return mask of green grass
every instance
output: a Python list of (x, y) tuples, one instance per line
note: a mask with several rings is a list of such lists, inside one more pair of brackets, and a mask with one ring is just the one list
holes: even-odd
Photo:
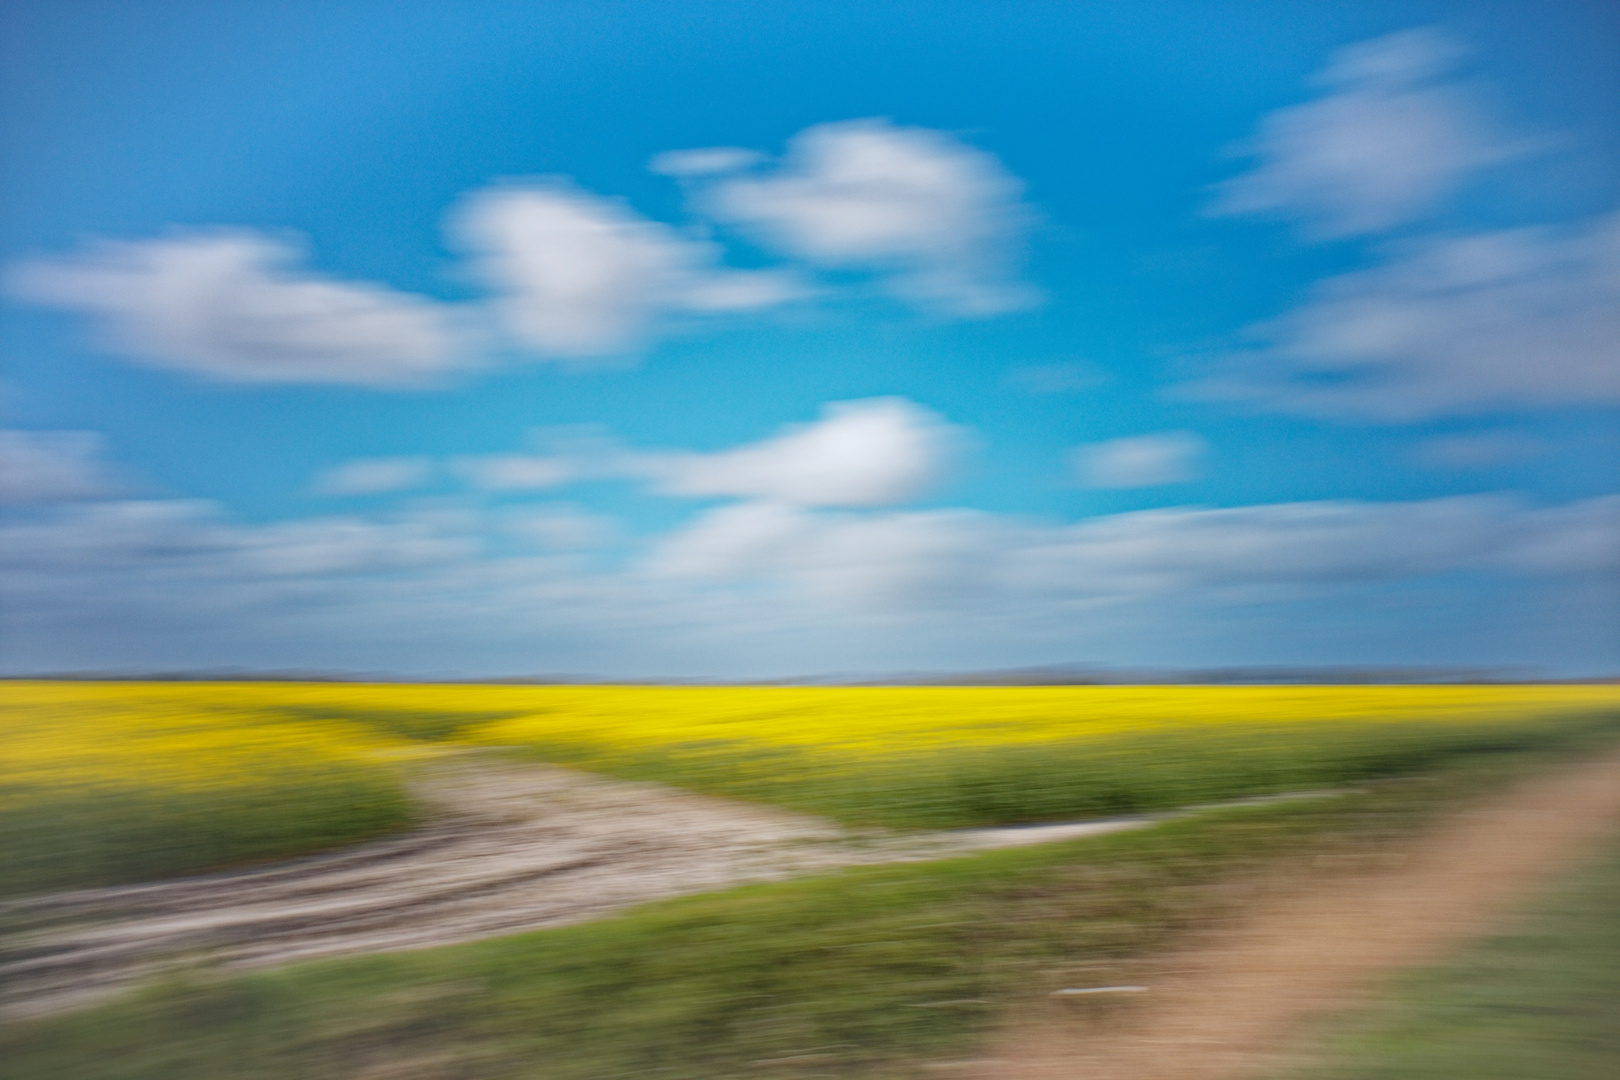
[(417, 815), (393, 768), (344, 763), (322, 768), (312, 765), (285, 776), (269, 772), (250, 782), (216, 790), (181, 792), (130, 785), (71, 788), (14, 785), (0, 790), (0, 898), (54, 890), (124, 884), (304, 854), (351, 843), (405, 826)]
[(304, 705), (284, 705), (275, 707), (269, 711), (292, 719), (325, 722), (335, 720), (363, 724), (386, 734), (416, 741), (435, 742), (448, 741), (476, 726), (520, 715), (510, 711), (463, 711), (386, 709), (334, 704), (318, 706)]
[(311, 963), (253, 975), (226, 977), (196, 971), (91, 1011), (12, 1027), (0, 1035), (0, 1078), (98, 1080), (329, 1080), (361, 1076), (439, 1080), (618, 1080), (625, 1077), (700, 1080), (766, 1076), (884, 1079), (935, 1074), (923, 1064), (971, 1052), (1009, 1004), (1063, 987), (1130, 981), (1133, 964), (1243, 897), (1231, 884), (1284, 859), (1357, 852), (1408, 829), (1438, 808), (1544, 759), (1521, 754), (1438, 779), (1380, 786), (1363, 794), (1220, 811), (1142, 831), (936, 862), (865, 868), (657, 904), (596, 923), (413, 953)]
[(1326, 1063), (1296, 1074), (1300, 1080), (1611, 1080), (1620, 1075), (1620, 842), (1614, 842), (1600, 858), (1558, 886), (1508, 931), (1476, 944), (1451, 963), (1403, 978), (1379, 1005), (1344, 1023), (1322, 1052)]
[(859, 826), (955, 828), (1137, 813), (1278, 792), (1327, 788), (1426, 771), (1449, 761), (1563, 744), (1620, 729), (1620, 713), (1610, 711), (1474, 725), (1456, 722), (1303, 723), (1226, 725), (1032, 745), (949, 748), (857, 762), (829, 761), (801, 751), (715, 744), (680, 746), (634, 756), (563, 744), (527, 746), (515, 752), (631, 779), (656, 781), (720, 795), (765, 802)]

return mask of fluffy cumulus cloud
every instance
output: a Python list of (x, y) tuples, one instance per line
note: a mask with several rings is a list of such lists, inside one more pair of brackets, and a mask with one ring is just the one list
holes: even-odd
[(1432, 211), (1474, 171), (1530, 152), (1535, 144), (1505, 137), (1485, 118), (1473, 92), (1448, 76), (1463, 50), (1434, 29), (1414, 29), (1354, 45), (1340, 51), (1316, 80), (1327, 93), (1313, 101), (1277, 110), (1262, 119), (1258, 132), (1235, 149), (1255, 159), (1253, 170), (1222, 183), (1209, 210), (1217, 214), (1269, 214), (1300, 221), (1312, 237), (1327, 238), (1373, 233), (1416, 219)]
[[(1022, 185), (996, 158), (938, 130), (896, 126), (876, 119), (814, 126), (791, 139), (785, 159), (776, 168), (719, 177), (698, 193), (697, 207), (720, 222), (742, 229), (772, 251), (820, 267), (880, 273), (893, 293), (928, 310), (952, 316), (983, 317), (1029, 306), (1037, 297), (1016, 275), (1023, 240), (1033, 215), (1022, 201)], [(672, 160), (688, 175), (723, 171), (712, 167), (727, 150), (687, 151)], [(733, 158), (724, 162), (726, 171), (748, 162)]]
[(957, 429), (929, 410), (901, 398), (881, 398), (828, 404), (817, 422), (792, 428), (764, 441), (713, 453), (643, 454), (627, 459), (626, 468), (649, 478), (665, 494), (759, 499), (801, 506), (879, 506), (903, 502), (920, 495), (941, 478), (961, 437)]
[(457, 272), (488, 290), (483, 299), (451, 304), (369, 283), (331, 279), (305, 268), (303, 246), (285, 237), (240, 228), (182, 231), (157, 239), (97, 242), (77, 253), (30, 259), (9, 268), (8, 291), (18, 299), (87, 316), (106, 350), (146, 365), (235, 382), (347, 383), (379, 387), (415, 387), (485, 364), (499, 351), (552, 360), (630, 356), (697, 321), (734, 318), (826, 292), (810, 282), (823, 269), (875, 272), (893, 293), (934, 313), (977, 317), (1028, 306), (1036, 295), (1016, 277), (1022, 242), (1031, 215), (1021, 200), (1021, 184), (990, 155), (938, 131), (864, 121), (812, 127), (795, 137), (780, 167), (763, 168), (764, 154), (734, 147), (671, 151), (653, 159), (652, 170), (681, 180), (702, 212), (745, 232), (784, 259), (778, 267), (744, 270), (727, 267), (719, 243), (638, 214), (624, 202), (578, 189), (564, 180), (501, 184), (470, 193), (448, 216), (449, 241), (465, 259)]
[(557, 183), (498, 186), (472, 195), (452, 218), (451, 231), (455, 243), (470, 256), (472, 273), (498, 295), (492, 304), (504, 329), (518, 345), (552, 357), (587, 357), (620, 354), (636, 350), (672, 316), (750, 311), (778, 305), (800, 294), (791, 277), (774, 271), (733, 271), (720, 267), (718, 246), (686, 237), (669, 226), (643, 218), (622, 203)]
[(1207, 443), (1193, 432), (1179, 431), (1120, 438), (1076, 447), (1071, 453), (1071, 460), (1081, 482), (1088, 487), (1117, 489), (1155, 486), (1189, 481), (1199, 477), (1202, 458), (1207, 451)]
[(453, 316), (442, 304), (377, 285), (326, 279), (300, 267), (304, 251), (288, 239), (245, 230), (216, 230), (127, 242), (100, 242), (72, 255), (30, 260), (12, 269), (8, 290), (22, 299), (90, 316), (105, 347), (147, 365), (237, 382), (307, 382), (394, 386), (427, 384), (468, 362)]
[(436, 471), (433, 461), (422, 457), (381, 457), (351, 460), (323, 471), (315, 477), (312, 487), (316, 494), (332, 496), (374, 495), (399, 492), (422, 487), (432, 480)]
[(1199, 385), (1200, 394), (1254, 402), (1266, 408), (1306, 415), (1399, 422), (1457, 413), (1620, 402), (1620, 213), (1616, 213), (1562, 227), (1539, 227), (1418, 240), (1394, 247), (1379, 266), (1322, 281), (1303, 304), (1277, 319), (1248, 328), (1256, 347), (1227, 358), (1224, 370)]
[(117, 487), (101, 460), (102, 440), (97, 433), (74, 431), (42, 431), (0, 430), (0, 504), (37, 504), (89, 499), (106, 496)]

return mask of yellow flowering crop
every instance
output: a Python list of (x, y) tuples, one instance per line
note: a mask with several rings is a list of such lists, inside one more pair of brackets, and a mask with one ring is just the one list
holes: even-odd
[(410, 742), (346, 720), (317, 721), (275, 708), (267, 697), (192, 684), (6, 682), (0, 688), (0, 895), (57, 887), (110, 884), (296, 854), (347, 842), (404, 824), (412, 815), (392, 760), (420, 752)]
[(0, 789), (39, 785), (61, 786), (135, 785), (168, 791), (219, 789), (252, 782), (261, 775), (355, 762), (374, 762), (412, 750), (408, 741), (383, 735), (371, 727), (344, 721), (317, 723), (278, 711), (267, 695), (231, 693), (237, 687), (191, 684), (5, 682), (2, 727), (6, 752), (0, 759)]
[(1595, 713), (1620, 713), (1620, 687), (1600, 685), (1447, 686), (854, 688), (8, 682), (0, 715), (0, 836), (27, 866), (12, 875), (57, 883), (125, 880), (319, 848), (397, 826), (408, 818), (394, 766), (463, 746), (505, 747), (564, 764), (771, 802), (858, 822), (947, 826), (1118, 812), (1409, 772), (1451, 755), (1544, 742)]
[[(863, 756), (893, 755), (943, 746), (1000, 746), (1228, 724), (1309, 724), (1330, 721), (1364, 724), (1427, 721), (1479, 724), (1620, 706), (1620, 685), (1472, 685), (1468, 686), (1273, 686), (885, 687), (863, 688), (645, 687), (428, 688), (445, 700), (518, 714), (478, 728), (477, 740), (494, 743), (571, 743), (608, 753), (719, 743), (745, 744)], [(375, 688), (386, 696), (403, 692), (398, 688)]]
[(757, 799), (860, 823), (944, 827), (1129, 812), (1273, 791), (1328, 786), (1419, 770), (1450, 756), (1523, 746), (1558, 738), (1596, 712), (1620, 713), (1620, 687), (1595, 685), (1521, 686), (1173, 686), (788, 688), (624, 687), (480, 688), (461, 700), (512, 716), (467, 727), (460, 740), (528, 749), (539, 757), (614, 774), (679, 784), (714, 793)]

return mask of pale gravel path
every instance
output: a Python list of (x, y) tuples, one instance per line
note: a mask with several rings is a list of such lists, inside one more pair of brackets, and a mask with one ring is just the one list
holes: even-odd
[(1023, 828), (966, 830), (929, 836), (853, 835), (821, 819), (649, 784), (624, 782), (559, 768), (465, 755), (432, 767), (419, 782), (417, 795), (438, 814), (433, 824), (401, 837), (250, 871), (45, 896), (0, 905), (0, 919), (14, 928), (0, 946), (0, 1017), (40, 1015), (92, 1003), (180, 961), (233, 969), (263, 967), (317, 957), (414, 949), (585, 921), (643, 902), (863, 863), (906, 861), (1141, 827), (1162, 819), (1151, 816)]
[(1284, 887), (1205, 939), (1137, 969), (1130, 981), (1147, 985), (1146, 993), (1059, 998), (1025, 1006), (977, 1062), (960, 1062), (947, 1073), (987, 1080), (1233, 1080), (1275, 1075), (1298, 1051), (1297, 1038), (1313, 1019), (1356, 1004), (1376, 991), (1379, 978), (1402, 968), (1427, 963), (1488, 930), (1542, 882), (1572, 866), (1620, 828), (1620, 752), (1531, 779), (1445, 819), (1429, 832), (1376, 858), (1375, 869), (1308, 878)]

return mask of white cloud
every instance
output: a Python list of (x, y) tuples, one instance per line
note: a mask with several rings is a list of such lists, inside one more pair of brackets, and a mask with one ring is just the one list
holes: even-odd
[(9, 564), (20, 574), (56, 571), (127, 574), (171, 580), (176, 576), (228, 588), (261, 578), (320, 578), (388, 572), (462, 560), (473, 554), (481, 544), (477, 537), (450, 534), (434, 523), (405, 518), (381, 521), (355, 517), (301, 519), (256, 526), (230, 523), (218, 505), (203, 500), (126, 500), (85, 504), (10, 526), (3, 531)]
[(879, 272), (894, 294), (925, 309), (952, 316), (983, 317), (1029, 306), (1037, 299), (1033, 290), (1016, 279), (1023, 238), (1033, 216), (1021, 199), (1023, 185), (992, 156), (939, 131), (894, 126), (878, 119), (813, 126), (791, 139), (785, 161), (773, 173), (725, 177), (700, 193), (697, 206), (720, 222), (740, 227), (772, 250), (821, 267)]
[(1224, 358), (1224, 369), (1194, 386), (1197, 395), (1250, 401), (1265, 408), (1306, 415), (1400, 422), (1450, 414), (1614, 403), (1620, 394), (1620, 212), (1569, 226), (1529, 228), (1416, 241), (1395, 247), (1382, 265), (1322, 281), (1303, 304), (1279, 318), (1247, 329), (1258, 347)]
[(288, 239), (240, 229), (182, 233), (159, 239), (129, 242), (100, 242), (77, 254), (29, 260), (12, 269), (8, 290), (23, 299), (92, 316), (105, 346), (150, 366), (238, 382), (306, 382), (396, 386), (422, 385), (468, 364), (467, 350), (448, 309), (427, 299), (372, 284), (329, 280), (297, 267), (304, 251)]
[(614, 540), (617, 531), (611, 518), (588, 513), (567, 504), (554, 504), (517, 513), (503, 519), (504, 531), (544, 550), (579, 550), (602, 547)]
[(879, 506), (906, 501), (922, 493), (943, 476), (959, 438), (958, 431), (934, 413), (902, 398), (880, 398), (827, 404), (817, 422), (791, 428), (760, 442), (713, 453), (639, 454), (628, 460), (626, 468), (651, 478), (666, 495), (751, 497), (804, 506)]
[(397, 492), (422, 487), (433, 479), (435, 468), (431, 460), (420, 457), (383, 457), (350, 460), (318, 474), (311, 487), (318, 494), (333, 496), (371, 495)]
[(67, 501), (105, 497), (116, 487), (100, 459), (103, 439), (95, 433), (76, 431), (42, 431), (0, 430), (0, 503), (21, 504)]
[[(1029, 583), (1103, 593), (1162, 593), (1267, 585), (1317, 585), (1340, 582), (1393, 580), (1454, 571), (1502, 567), (1513, 562), (1522, 546), (1539, 534), (1537, 513), (1512, 500), (1486, 496), (1391, 503), (1332, 501), (1256, 505), (1223, 509), (1173, 508), (1106, 516), (1049, 532), (1014, 557), (1017, 574)], [(1606, 508), (1611, 519), (1617, 506)]]
[(958, 316), (985, 316), (1034, 303), (1035, 295), (1015, 274), (1030, 214), (1020, 201), (1021, 184), (991, 156), (938, 132), (865, 121), (810, 128), (792, 141), (785, 165), (761, 173), (758, 152), (729, 146), (672, 151), (653, 159), (653, 170), (685, 180), (697, 203), (789, 257), (787, 266), (742, 270), (723, 266), (724, 250), (695, 227), (684, 231), (643, 217), (622, 201), (582, 191), (561, 180), (496, 185), (467, 195), (446, 222), (450, 241), (465, 257), (460, 272), (494, 294), (485, 301), (451, 305), (371, 283), (333, 280), (303, 267), (304, 246), (286, 237), (240, 228), (179, 231), (161, 239), (99, 242), (77, 253), (27, 260), (10, 268), (6, 287), (20, 299), (89, 316), (102, 347), (143, 364), (234, 382), (355, 384), (382, 387), (425, 386), (488, 361), (493, 343), (548, 359), (624, 357), (697, 321), (761, 311), (815, 295), (810, 268), (876, 272), (892, 292), (931, 311)]
[(1279, 109), (1262, 119), (1259, 132), (1237, 149), (1258, 160), (1252, 171), (1223, 182), (1209, 211), (1216, 214), (1273, 214), (1301, 221), (1310, 236), (1328, 238), (1379, 232), (1430, 213), (1475, 170), (1532, 152), (1534, 144), (1505, 137), (1486, 121), (1473, 93), (1460, 83), (1442, 81), (1463, 50), (1436, 30), (1416, 28), (1341, 49), (1316, 81), (1330, 92), (1310, 103)]
[(1071, 452), (1071, 459), (1082, 482), (1088, 487), (1117, 489), (1146, 487), (1190, 481), (1199, 477), (1201, 460), (1208, 449), (1206, 441), (1192, 432), (1181, 431), (1120, 438), (1076, 447)]
[[(445, 461), (443, 468), (477, 490), (496, 493), (546, 490), (592, 479), (642, 480), (658, 493), (671, 496), (761, 499), (798, 506), (877, 506), (903, 502), (920, 495), (945, 476), (964, 440), (962, 431), (928, 409), (899, 397), (827, 403), (816, 422), (786, 426), (777, 434), (757, 442), (711, 452), (633, 450), (596, 428), (543, 429), (532, 434), (536, 451), (463, 456)], [(423, 458), (382, 458), (349, 462), (317, 478), (316, 490), (329, 494), (368, 494), (405, 489), (425, 482), (439, 468)]]
[(920, 611), (969, 603), (1004, 612), (1053, 613), (1072, 603), (1136, 603), (1167, 597), (1238, 602), (1306, 596), (1310, 591), (1463, 572), (1558, 574), (1605, 573), (1620, 565), (1620, 497), (1609, 496), (1549, 509), (1536, 509), (1503, 497), (1462, 497), (1400, 503), (1326, 501), (1216, 509), (1174, 508), (1105, 516), (1066, 526), (1033, 523), (972, 511), (820, 512), (763, 503), (718, 508), (657, 542), (647, 563), (651, 573), (711, 581), (774, 582), (817, 603), (894, 606)]
[(757, 151), (734, 147), (712, 147), (706, 148), (668, 151), (655, 156), (647, 167), (654, 173), (677, 177), (704, 176), (738, 171), (762, 162), (766, 156)]
[(475, 487), (488, 491), (501, 492), (539, 490), (560, 486), (580, 478), (579, 463), (565, 457), (524, 454), (499, 454), (458, 458), (451, 462), (451, 469)]
[(1522, 461), (1545, 453), (1548, 448), (1544, 442), (1529, 435), (1507, 431), (1461, 433), (1431, 437), (1418, 443), (1415, 449), (1415, 458), (1423, 465), (1441, 468), (1488, 468)]
[(1611, 575), (1620, 570), (1620, 496), (1609, 495), (1555, 507), (1537, 509), (1522, 515), (1514, 540), (1502, 554), (1501, 563), (1508, 568), (1530, 573), (1551, 574), (1574, 574), (1595, 573)]
[(992, 516), (965, 510), (859, 514), (818, 512), (774, 503), (746, 503), (712, 510), (687, 527), (659, 541), (645, 567), (654, 576), (686, 577), (713, 582), (770, 581), (817, 605), (861, 609), (937, 609), (973, 596), (983, 600), (988, 568), (994, 566), (1010, 531)]
[(551, 357), (586, 357), (623, 354), (639, 348), (672, 317), (681, 314), (750, 311), (781, 304), (798, 296), (801, 291), (788, 275), (772, 271), (737, 271), (720, 268), (718, 246), (683, 236), (669, 226), (643, 218), (623, 204), (557, 183), (499, 186), (472, 194), (452, 218), (451, 231), (454, 242), (471, 256), (473, 273), (498, 294), (493, 307), (511, 337), (521, 345)]
[[(1612, 588), (1620, 544), (1620, 496), (1540, 509), (1509, 498), (1439, 499), (1405, 503), (1321, 502), (1216, 509), (1182, 508), (1107, 516), (1065, 526), (967, 510), (821, 510), (758, 501), (721, 507), (645, 544), (625, 568), (593, 557), (591, 527), (567, 508), (539, 507), (529, 525), (508, 510), (306, 519), (259, 525), (232, 521), (214, 504), (191, 501), (120, 501), (39, 506), (0, 526), (0, 583), (12, 632), (6, 670), (135, 665), (182, 667), (228, 664), (485, 672), (579, 670), (740, 674), (825, 669), (1033, 662), (1055, 654), (1164, 663), (1245, 654), (1252, 663), (1292, 655), (1303, 625), (1326, 635), (1317, 660), (1368, 660), (1366, 638), (1347, 613), (1373, 614), (1380, 643), (1392, 640), (1411, 658), (1452, 658), (1527, 659), (1520, 642), (1540, 642), (1535, 657), (1566, 665), (1612, 663)], [(1239, 629), (1257, 626), (1271, 636), (1233, 644)], [(1452, 647), (1444, 630), (1472, 634), (1472, 644)]]

